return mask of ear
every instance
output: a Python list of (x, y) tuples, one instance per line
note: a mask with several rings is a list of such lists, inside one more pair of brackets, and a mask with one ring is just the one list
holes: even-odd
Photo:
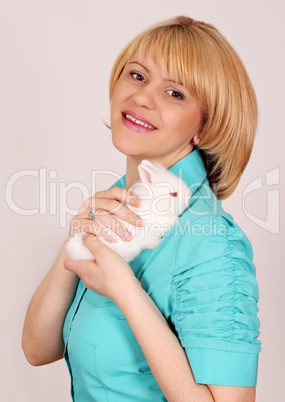
[(199, 133), (196, 133), (192, 138), (192, 142), (195, 143), (199, 140)]
[(142, 183), (143, 182), (147, 183), (151, 185), (154, 181), (155, 168), (153, 164), (149, 161), (144, 159), (138, 167), (139, 172)]

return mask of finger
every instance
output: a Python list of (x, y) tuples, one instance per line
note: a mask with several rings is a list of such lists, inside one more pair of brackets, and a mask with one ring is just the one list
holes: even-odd
[(77, 259), (76, 261), (69, 257), (67, 257), (64, 262), (64, 268), (69, 271), (73, 273), (77, 274), (79, 263), (79, 262)]
[[(72, 227), (69, 233), (69, 236), (75, 233), (78, 233), (84, 231), (91, 232), (96, 234), (96, 230), (101, 228), (97, 225), (89, 227), (85, 220), (83, 224), (88, 226), (87, 230), (82, 229), (81, 219), (89, 219), (89, 213), (92, 208), (106, 211), (106, 214), (100, 212), (100, 217), (97, 216), (97, 220), (108, 227), (123, 239), (126, 240), (130, 240), (132, 236), (122, 223), (117, 220), (113, 217), (108, 216), (108, 214), (112, 214), (125, 221), (134, 225), (143, 227), (143, 223), (139, 216), (126, 207), (122, 202), (131, 203), (135, 205), (140, 204), (134, 201), (138, 199), (137, 196), (123, 188), (116, 186), (113, 188), (96, 193), (95, 196), (86, 199), (83, 205), (76, 216), (72, 218)], [(115, 241), (116, 240), (107, 233), (105, 232), (100, 235), (109, 242)], [(105, 218), (101, 218), (101, 216), (105, 216)], [(104, 197), (111, 197), (109, 198), (102, 198)]]
[(119, 236), (124, 240), (129, 240), (133, 238), (132, 234), (129, 232), (125, 225), (121, 223), (118, 219), (116, 219), (114, 215), (110, 214), (106, 211), (98, 209), (95, 214), (95, 218), (97, 222), (99, 222), (103, 225), (105, 225), (99, 228), (99, 233), (97, 230), (96, 235), (99, 236), (99, 235), (104, 237), (104, 233), (111, 231), (115, 233)]
[(82, 216), (87, 217), (91, 209), (100, 209), (105, 210), (120, 217), (122, 214), (122, 219), (127, 221), (133, 224), (136, 224), (136, 219), (141, 218), (136, 214), (127, 209), (122, 203), (130, 204), (136, 207), (139, 207), (141, 201), (139, 197), (131, 192), (121, 187), (116, 186), (109, 189), (102, 191), (97, 192), (94, 196), (89, 198), (85, 200), (83, 205), (81, 209), (79, 210), (78, 215)]
[[(83, 218), (85, 219), (81, 219), (75, 220), (71, 222), (70, 231), (70, 236), (73, 236), (74, 234), (78, 234), (82, 232), (89, 233), (99, 236), (101, 236), (106, 240), (109, 242), (116, 242), (116, 240), (112, 234), (110, 232), (107, 227), (101, 227), (103, 226), (99, 223), (95, 221), (89, 219)], [(75, 226), (73, 226), (73, 223), (75, 223)]]
[(91, 209), (95, 209), (95, 207), (96, 201), (94, 197), (90, 197), (86, 199), (85, 199), (83, 204), (82, 206), (79, 210), (77, 214), (77, 216), (84, 217), (88, 217), (88, 215)]
[(77, 216), (76, 216), (72, 218), (70, 224), (70, 236), (81, 233), (82, 232), (94, 232), (95, 234), (96, 228), (96, 224), (95, 222), (85, 218), (80, 218)]
[[(112, 199), (99, 199), (95, 201), (97, 206), (95, 213), (95, 219), (103, 223), (110, 218), (105, 218), (110, 214), (114, 215), (121, 219), (134, 225), (142, 226), (142, 221), (139, 215), (138, 215), (120, 202), (116, 200)], [(119, 236), (122, 231), (124, 232), (124, 227), (119, 224), (118, 227), (118, 232), (116, 232)], [(113, 222), (114, 225), (117, 222)]]
[(114, 215), (122, 220), (132, 224), (133, 225), (139, 226), (142, 227), (143, 225), (143, 221), (140, 216), (135, 213), (128, 208), (127, 206), (123, 205), (122, 206)]
[[(98, 210), (106, 211), (125, 221), (130, 223), (133, 225), (142, 226), (142, 221), (139, 215), (129, 209), (129, 208), (118, 201), (109, 199), (102, 199), (97, 201)], [(100, 215), (104, 215), (103, 211)], [(96, 219), (100, 220), (101, 219), (96, 217)], [(119, 229), (121, 230), (122, 229), (119, 225)]]
[(94, 269), (94, 260), (76, 260), (76, 261), (68, 257), (67, 257), (64, 262), (64, 268), (69, 271), (75, 274), (81, 279), (84, 281), (88, 275), (88, 272), (90, 272), (90, 270)]
[(87, 234), (89, 235), (85, 236), (83, 241), (85, 246), (86, 246), (96, 259), (101, 257), (100, 256), (107, 250), (108, 250), (108, 252), (112, 251), (109, 247), (105, 245), (99, 240), (97, 236), (92, 234)]
[(140, 197), (125, 189), (118, 186), (115, 186), (111, 188), (106, 190), (97, 192), (95, 195), (97, 199), (104, 198), (115, 199), (121, 202), (134, 205), (134, 206), (138, 206), (140, 202)]

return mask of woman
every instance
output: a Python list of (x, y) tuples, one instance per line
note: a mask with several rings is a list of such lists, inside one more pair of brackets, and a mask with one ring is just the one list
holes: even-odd
[[(23, 348), (29, 362), (35, 365), (47, 364), (65, 356), (71, 377), (71, 392), (74, 401), (228, 401), (254, 401), (258, 359), (260, 348), (257, 312), (258, 291), (252, 259), (252, 249), (248, 239), (230, 215), (223, 210), (220, 201), (233, 192), (250, 157), (256, 128), (257, 110), (255, 94), (243, 64), (229, 43), (213, 26), (182, 16), (157, 24), (136, 37), (121, 53), (114, 64), (110, 81), (111, 119), (112, 140), (116, 148), (127, 156), (126, 174), (108, 190), (99, 192), (86, 201), (76, 217), (72, 218), (69, 238), (76, 230), (89, 232), (83, 241), (95, 257), (93, 261), (74, 261), (66, 257), (65, 242), (55, 263), (31, 300), (23, 331)], [(182, 215), (174, 230), (153, 250), (145, 250), (129, 264), (97, 239), (100, 221), (128, 241), (129, 235), (123, 225), (118, 224), (116, 216), (137, 225), (144, 225), (122, 202), (138, 206), (139, 200), (126, 190), (139, 178), (137, 168), (142, 159), (159, 162), (176, 174), (180, 174), (192, 191), (190, 206)], [(111, 242), (115, 240), (100, 233)]]

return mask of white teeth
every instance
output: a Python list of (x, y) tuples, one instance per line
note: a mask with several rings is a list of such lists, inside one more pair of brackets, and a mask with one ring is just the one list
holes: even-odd
[(155, 129), (155, 127), (147, 124), (141, 121), (136, 119), (132, 116), (128, 114), (125, 114), (125, 118), (132, 121), (137, 124), (153, 130)]

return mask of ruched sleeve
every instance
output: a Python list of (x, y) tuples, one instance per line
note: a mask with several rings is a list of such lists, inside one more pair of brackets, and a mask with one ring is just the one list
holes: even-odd
[(217, 230), (202, 230), (210, 223), (210, 218), (199, 218), (200, 232), (184, 233), (179, 244), (172, 285), (172, 310), (171, 318), (181, 343), (185, 350), (195, 378), (196, 383), (236, 386), (255, 386), (257, 378), (258, 355), (260, 351), (260, 342), (258, 338), (260, 325), (257, 316), (258, 309), (257, 304), (259, 296), (258, 287), (255, 276), (255, 267), (252, 260), (252, 248), (248, 239), (237, 224), (221, 216), (215, 218)]

